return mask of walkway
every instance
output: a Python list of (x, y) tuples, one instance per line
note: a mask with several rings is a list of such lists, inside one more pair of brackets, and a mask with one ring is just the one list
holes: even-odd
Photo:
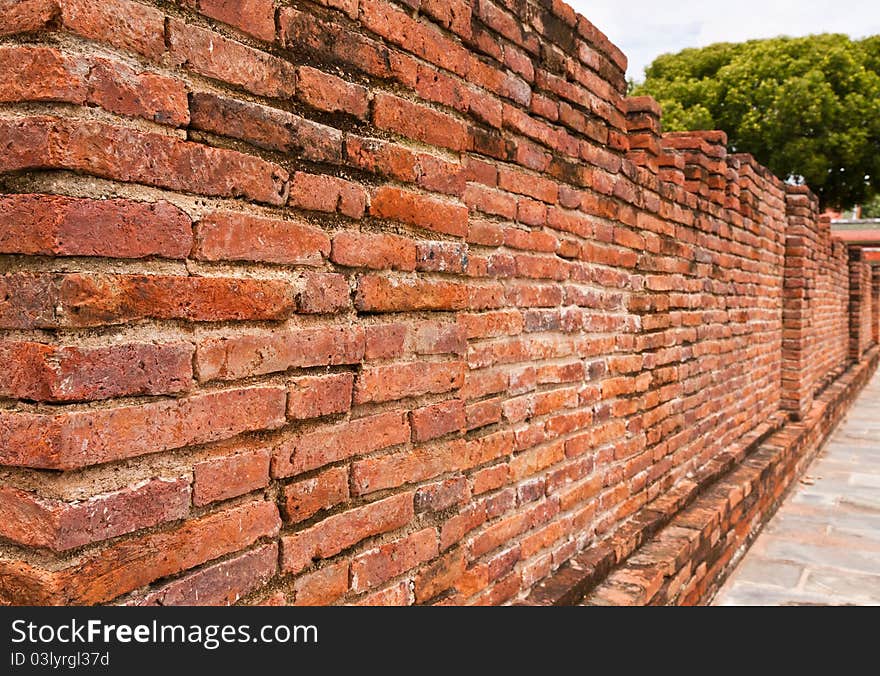
[(880, 605), (880, 374), (879, 370), (860, 396), (844, 421), (810, 467), (798, 486), (771, 520), (715, 599), (714, 605)]

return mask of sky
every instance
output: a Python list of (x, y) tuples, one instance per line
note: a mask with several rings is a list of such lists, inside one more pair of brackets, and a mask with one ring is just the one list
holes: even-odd
[(856, 38), (880, 33), (880, 0), (701, 0), (567, 0), (570, 4), (607, 35), (629, 58), (628, 77), (642, 81), (644, 69), (656, 56), (690, 47), (700, 47), (721, 41), (738, 42), (754, 38), (774, 37), (780, 35), (801, 36), (824, 32), (845, 33)]

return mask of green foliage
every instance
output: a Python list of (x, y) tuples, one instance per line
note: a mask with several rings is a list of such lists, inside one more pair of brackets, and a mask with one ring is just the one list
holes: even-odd
[(871, 219), (876, 218), (880, 218), (880, 194), (864, 205), (862, 211), (862, 218)]
[(646, 70), (646, 82), (634, 88), (634, 95), (653, 95), (662, 105), (664, 131), (724, 129), (734, 152), (748, 152), (782, 178), (806, 182), (817, 194), (824, 205), (844, 208), (867, 201), (880, 190), (880, 35), (853, 42), (845, 35), (827, 34), (798, 38), (776, 38), (735, 44), (725, 43), (659, 56)]

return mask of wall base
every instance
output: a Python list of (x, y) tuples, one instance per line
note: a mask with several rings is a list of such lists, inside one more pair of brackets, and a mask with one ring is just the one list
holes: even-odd
[(718, 459), (699, 475), (652, 502), (610, 539), (578, 555), (537, 585), (522, 604), (526, 605), (698, 605), (708, 603), (765, 524), (770, 519), (791, 487), (807, 468), (877, 368), (880, 348), (875, 347), (858, 363), (853, 365), (821, 393), (802, 420), (781, 422), (778, 416)]

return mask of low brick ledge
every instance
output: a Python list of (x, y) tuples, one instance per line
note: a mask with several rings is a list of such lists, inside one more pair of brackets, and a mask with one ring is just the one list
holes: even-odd
[(809, 465), (877, 368), (880, 348), (874, 346), (859, 363), (852, 365), (822, 391), (801, 421), (790, 421), (782, 411), (755, 429), (731, 449), (717, 457), (692, 478), (685, 480), (647, 505), (610, 538), (580, 553), (539, 583), (519, 605), (695, 605), (709, 601), (798, 478)]

